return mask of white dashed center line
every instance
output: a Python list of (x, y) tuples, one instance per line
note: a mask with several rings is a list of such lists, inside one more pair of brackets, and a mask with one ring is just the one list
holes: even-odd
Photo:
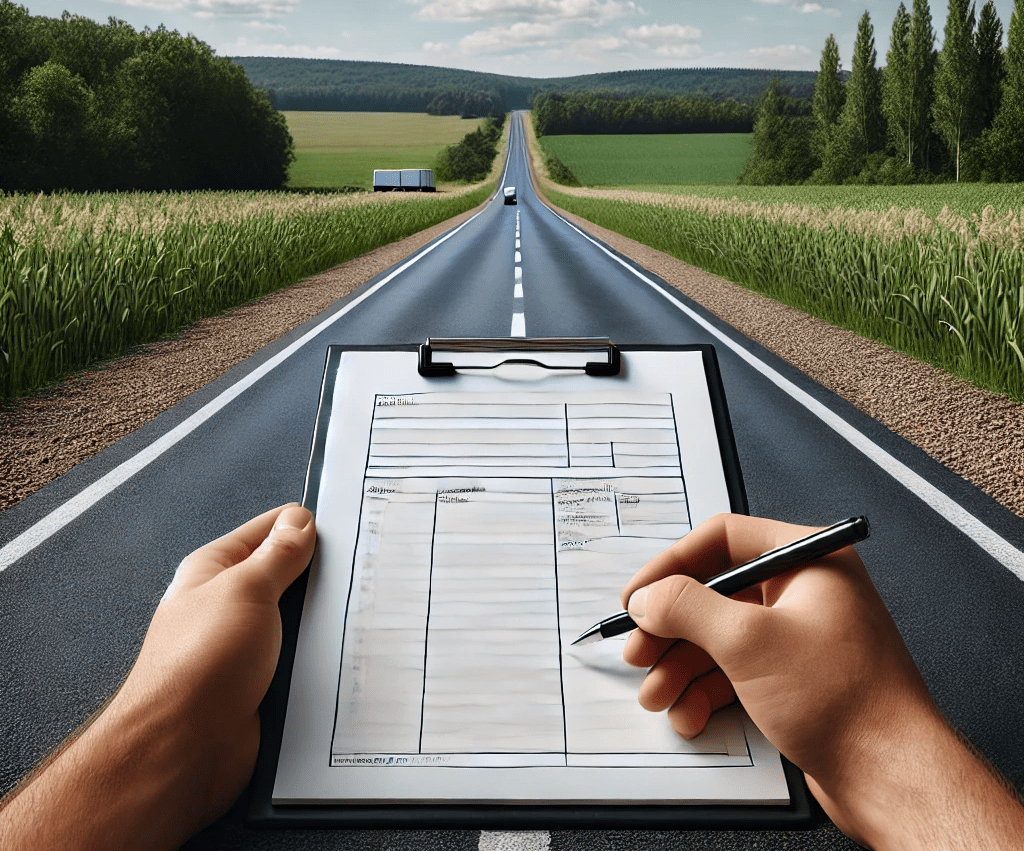
[[(520, 214), (517, 209), (516, 214), (515, 243), (514, 265), (514, 297), (516, 301), (512, 318), (510, 337), (525, 337), (525, 315), (522, 300), (524, 296), (522, 281), (522, 269), (520, 265), (522, 261), (521, 249), (520, 228)], [(504, 834), (491, 834), (498, 837)]]

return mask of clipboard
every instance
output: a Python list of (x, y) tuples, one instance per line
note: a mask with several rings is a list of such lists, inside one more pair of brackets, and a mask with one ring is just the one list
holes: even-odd
[[(249, 789), (248, 823), (268, 827), (422, 828), (547, 829), (583, 828), (614, 829), (799, 829), (813, 826), (821, 816), (798, 769), (779, 755), (789, 799), (788, 804), (630, 803), (605, 802), (505, 803), (492, 801), (372, 802), (333, 802), (274, 803), (274, 796), (300, 630), (310, 571), (306, 571), (282, 597), (283, 644), (277, 671), (260, 709), (262, 729), (259, 757)], [(415, 363), (418, 374), (442, 390), (460, 374), (495, 374), (517, 369), (584, 375), (587, 382), (614, 382), (630, 371), (631, 359), (683, 352), (700, 359), (730, 511), (748, 514), (746, 496), (715, 351), (711, 345), (653, 346), (618, 346), (604, 338), (512, 339), (429, 339), (425, 344), (394, 347), (329, 346), (302, 501), (316, 515), (328, 456), (327, 438), (338, 399), (344, 397), (344, 388), (337, 385), (340, 363), (349, 354), (370, 358), (400, 351), (408, 364)]]

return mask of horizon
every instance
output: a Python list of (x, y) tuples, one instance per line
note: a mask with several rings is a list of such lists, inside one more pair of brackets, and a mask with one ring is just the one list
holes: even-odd
[[(432, 0), (383, 0), (374, 4), (325, 3), (321, 0), (70, 0), (31, 0), (19, 3), (35, 16), (60, 17), (64, 10), (104, 24), (113, 16), (139, 30), (161, 26), (197, 37), (223, 56), (237, 58), (249, 56), (360, 61), (446, 68), (541, 80), (621, 71), (722, 69), (817, 72), (827, 36), (835, 35), (843, 69), (849, 70), (858, 20), (866, 8), (872, 19), (878, 67), (884, 66), (891, 28), (900, 0), (721, 0), (716, 4), (662, 0)], [(938, 48), (941, 44), (948, 2), (929, 2)], [(995, 0), (995, 8), (1006, 34), (1014, 4), (1013, 0)]]

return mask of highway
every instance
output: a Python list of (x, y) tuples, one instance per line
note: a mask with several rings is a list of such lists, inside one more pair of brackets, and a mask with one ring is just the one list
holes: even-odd
[[(268, 508), (300, 498), (327, 344), (392, 344), (419, 343), (429, 336), (607, 336), (622, 344), (713, 343), (717, 349), (752, 514), (819, 526), (862, 512), (872, 520), (873, 537), (857, 547), (945, 714), (1020, 788), (1024, 790), (1024, 678), (1019, 661), (1024, 658), (1024, 522), (905, 441), (544, 206), (530, 186), (521, 118), (513, 116), (504, 184), (518, 187), (518, 205), (504, 205), (499, 195), (473, 217), (133, 433), (0, 516), (0, 791), (5, 791), (104, 701), (130, 667), (154, 610), (178, 563), (189, 552)], [(191, 849), (554, 849), (856, 848), (829, 824), (795, 834), (562, 831), (510, 835), (472, 830), (405, 831), (250, 831), (237, 808), (187, 845)]]

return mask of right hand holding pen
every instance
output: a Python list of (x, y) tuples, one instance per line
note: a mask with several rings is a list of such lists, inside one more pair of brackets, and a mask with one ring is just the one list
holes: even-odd
[(857, 553), (850, 547), (727, 599), (702, 585), (701, 581), (809, 533), (814, 529), (739, 515), (719, 515), (708, 520), (644, 566), (623, 589), (622, 601), (639, 627), (627, 641), (622, 657), (630, 664), (651, 668), (640, 690), (639, 701), (648, 711), (668, 710), (668, 721), (685, 738), (701, 733), (711, 712), (738, 698), (759, 729), (785, 755), (806, 773), (810, 789), (841, 828), (856, 839), (865, 834), (843, 803), (851, 796), (870, 794), (882, 763), (905, 741), (948, 728)]

